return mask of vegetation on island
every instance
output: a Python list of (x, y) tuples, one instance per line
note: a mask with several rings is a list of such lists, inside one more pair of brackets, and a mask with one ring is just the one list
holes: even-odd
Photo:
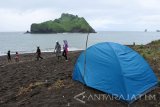
[(77, 15), (67, 14), (63, 13), (59, 19), (56, 19), (52, 21), (52, 20), (37, 24), (38, 23), (33, 23), (31, 26), (31, 30), (30, 28), (31, 33), (68, 33), (66, 32), (71, 33), (95, 33), (95, 31), (88, 23), (83, 17), (78, 17)]

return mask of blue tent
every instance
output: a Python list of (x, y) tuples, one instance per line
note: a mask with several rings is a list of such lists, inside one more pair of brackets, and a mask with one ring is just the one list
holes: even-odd
[[(99, 90), (117, 97), (121, 100), (126, 101), (124, 102), (130, 103), (134, 102), (137, 98), (153, 89), (157, 85), (158, 81), (158, 79), (157, 78), (148, 64), (139, 54), (130, 48), (129, 47), (118, 44), (116, 43), (106, 42), (104, 43), (100, 43), (92, 46), (87, 49), (85, 54), (85, 52), (82, 52), (77, 61), (75, 65), (74, 71), (73, 74), (73, 80), (75, 80), (79, 81), (84, 84), (95, 89)], [(86, 54), (86, 62), (85, 60), (85, 56)]]

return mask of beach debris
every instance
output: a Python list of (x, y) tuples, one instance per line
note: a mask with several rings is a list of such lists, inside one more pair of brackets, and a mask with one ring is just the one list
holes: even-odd
[(52, 83), (47, 80), (44, 81), (46, 82), (44, 82), (46, 87), (50, 86), (51, 84)]
[(2, 101), (4, 100), (0, 99), (0, 104), (4, 102)]
[(59, 78), (57, 81), (48, 88), (48, 90), (57, 89), (61, 89), (59, 88), (65, 87), (64, 81), (63, 80), (59, 80)]
[(30, 68), (29, 64), (27, 67)]
[(55, 88), (57, 89), (61, 88), (65, 86), (64, 83), (64, 81), (62, 80), (57, 80), (54, 84)]
[(39, 90), (35, 89), (37, 90), (33, 90), (30, 95), (30, 97), (32, 97), (40, 93), (40, 90), (38, 89)]
[(17, 95), (18, 96), (25, 95), (30, 92), (32, 92), (33, 89), (37, 87), (39, 87), (45, 84), (45, 82), (34, 82), (36, 83), (32, 83), (25, 87), (20, 87), (19, 91)]
[(0, 67), (3, 68), (6, 66), (4, 64), (0, 64)]
[(66, 89), (70, 88), (74, 86), (74, 85), (75, 84), (70, 81), (68, 82), (64, 80), (60, 79), (59, 79), (49, 87), (48, 86), (48, 90), (57, 89), (66, 88)]
[(66, 88), (70, 88), (74, 86), (74, 85), (75, 84), (71, 83), (67, 85)]
[(1, 68), (4, 68), (6, 66), (1, 66)]
[(153, 60), (156, 61), (156, 57), (153, 57)]
[(70, 105), (70, 103), (68, 103), (67, 106), (69, 107)]

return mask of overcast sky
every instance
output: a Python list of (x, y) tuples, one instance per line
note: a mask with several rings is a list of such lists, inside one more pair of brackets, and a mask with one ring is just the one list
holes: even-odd
[(30, 25), (33, 23), (37, 23), (49, 20), (53, 20), (60, 17), (61, 13), (68, 13), (77, 15), (81, 17), (84, 17), (89, 23), (96, 31), (142, 31), (147, 28), (148, 30), (153, 31), (160, 29), (160, 0), (1, 0), (0, 3), (0, 31), (25, 31), (30, 29)]

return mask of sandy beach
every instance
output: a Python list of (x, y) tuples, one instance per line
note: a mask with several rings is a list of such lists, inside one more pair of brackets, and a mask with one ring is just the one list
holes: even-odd
[[(14, 61), (9, 63), (7, 62), (6, 57), (7, 56), (1, 56), (0, 59), (0, 106), (3, 107), (19, 107), (23, 106), (30, 107), (63, 107), (67, 106), (76, 107), (116, 107), (114, 106), (123, 107), (127, 107), (128, 105), (120, 101), (114, 100), (116, 99), (110, 100), (105, 100), (101, 101), (95, 100), (87, 100), (84, 104), (78, 101), (74, 98), (77, 94), (84, 92), (88, 95), (90, 94), (92, 95), (97, 94), (104, 94), (104, 93), (94, 89), (87, 87), (80, 83), (72, 80), (72, 74), (76, 60), (80, 54), (80, 50), (75, 52), (69, 52), (69, 59), (67, 63), (64, 58), (63, 58), (58, 61), (54, 54), (52, 53), (42, 53), (43, 59), (39, 61), (36, 61), (35, 54), (26, 54), (20, 55), (20, 62), (16, 63)], [(130, 107), (159, 107), (160, 105), (160, 88), (157, 88), (146, 95), (150, 96), (148, 95), (154, 95), (156, 99), (146, 99), (146, 97), (143, 97), (132, 104)], [(159, 69), (159, 65), (156, 65), (159, 63), (154, 63), (150, 60), (149, 62), (155, 73), (158, 73)], [(14, 57), (13, 55), (12, 58)]]

